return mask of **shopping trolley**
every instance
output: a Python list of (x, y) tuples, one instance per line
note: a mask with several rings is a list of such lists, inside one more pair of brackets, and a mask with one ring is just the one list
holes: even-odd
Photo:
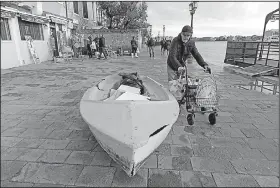
[(181, 92), (183, 93), (182, 97), (178, 102), (180, 106), (184, 104), (186, 104), (186, 109), (189, 113), (187, 116), (187, 121), (189, 125), (193, 125), (194, 123), (195, 113), (203, 113), (201, 114), (209, 113), (209, 114), (208, 118), (211, 125), (214, 125), (216, 122), (216, 116), (218, 116), (217, 112), (216, 107), (218, 104), (217, 85), (213, 75), (210, 68), (209, 68), (203, 71), (210, 74), (209, 75), (202, 77), (198, 77), (196, 78), (188, 76), (187, 71), (187, 67), (185, 70), (185, 76), (186, 80), (183, 87)]

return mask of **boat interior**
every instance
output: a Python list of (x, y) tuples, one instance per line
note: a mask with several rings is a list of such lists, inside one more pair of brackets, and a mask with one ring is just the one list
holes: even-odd
[[(122, 77), (117, 74), (116, 75), (112, 75), (105, 78), (100, 81), (100, 82), (90, 89), (89, 94), (89, 100), (100, 101), (105, 101), (109, 98), (111, 94), (110, 94), (112, 90), (118, 90), (121, 84)], [(152, 101), (165, 101), (169, 100), (169, 97), (167, 93), (166, 94), (166, 89), (161, 85), (150, 78), (145, 76), (141, 76), (140, 78), (143, 82), (144, 88), (144, 92), (143, 96), (150, 98), (147, 100)]]

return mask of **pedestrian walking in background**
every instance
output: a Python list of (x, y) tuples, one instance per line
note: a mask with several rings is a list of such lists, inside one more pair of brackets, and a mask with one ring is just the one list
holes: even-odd
[(164, 37), (160, 42), (161, 48), (161, 54), (162, 56), (164, 52), (164, 48), (166, 41)]
[(131, 56), (133, 59), (134, 55), (137, 59), (138, 58), (137, 53), (138, 44), (137, 43), (134, 36), (133, 36), (131, 41), (131, 45), (132, 51)]
[(87, 50), (89, 58), (92, 58), (92, 53), (90, 41), (88, 38), (87, 45)]
[(154, 49), (155, 43), (152, 37), (153, 36), (151, 36), (148, 41), (148, 46), (149, 50), (150, 58), (153, 57), (154, 59)]
[(90, 46), (91, 50), (94, 56), (96, 53), (96, 44), (94, 40), (93, 40)]
[(164, 43), (163, 56), (166, 50), (167, 57), (169, 54), (169, 50), (171, 45), (171, 41), (170, 40), (166, 40), (165, 45)]
[(103, 33), (99, 39), (99, 55), (98, 59), (100, 59), (102, 55), (103, 54), (106, 60), (107, 58), (105, 51), (104, 53), (105, 47), (105, 39), (103, 35)]

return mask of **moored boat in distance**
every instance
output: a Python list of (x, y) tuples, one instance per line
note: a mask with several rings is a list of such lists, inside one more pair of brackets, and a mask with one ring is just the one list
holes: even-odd
[[(105, 78), (95, 86), (87, 90), (81, 100), (80, 107), (81, 116), (88, 125), (93, 134), (100, 145), (109, 155), (114, 161), (118, 163), (129, 176), (134, 176), (147, 159), (160, 144), (164, 141), (178, 117), (179, 113), (179, 107), (177, 101), (171, 93), (160, 84), (154, 80), (146, 76), (140, 77), (143, 82), (143, 85), (148, 96), (126, 92), (122, 97), (118, 89), (123, 76), (115, 74)], [(112, 95), (112, 90), (115, 91)]]

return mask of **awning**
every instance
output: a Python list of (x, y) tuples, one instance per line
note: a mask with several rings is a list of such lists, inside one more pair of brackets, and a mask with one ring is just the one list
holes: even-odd
[(55, 17), (50, 16), (52, 22), (54, 22), (58, 24), (66, 25), (67, 24), (67, 20), (55, 18)]
[(1, 19), (2, 17), (5, 18), (14, 18), (16, 14), (13, 12), (12, 12), (1, 10)]
[(47, 18), (37, 17), (29, 15), (21, 14), (20, 16), (22, 20), (28, 21), (29, 22), (33, 22), (37, 23), (42, 24), (48, 23), (49, 21)]

